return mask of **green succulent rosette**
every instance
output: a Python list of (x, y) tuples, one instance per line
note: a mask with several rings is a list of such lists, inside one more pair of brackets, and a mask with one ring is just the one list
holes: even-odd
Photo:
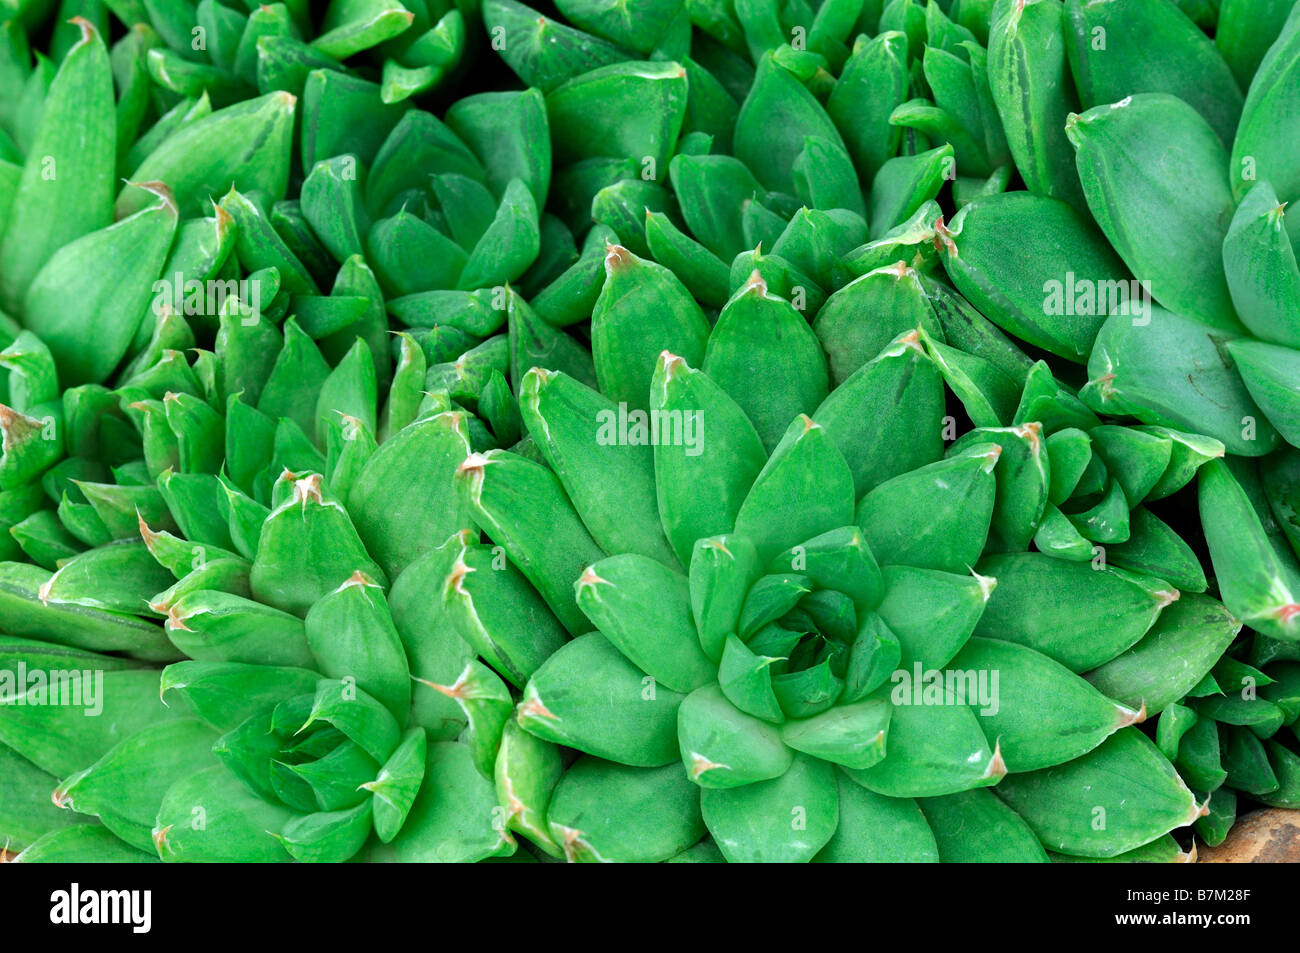
[[(24, 672), (25, 683), (9, 685), (0, 714), (0, 742), (19, 782), (0, 812), (18, 847), (36, 846), (28, 860), (51, 860), (84, 849), (88, 858), (117, 859), (125, 846), (170, 861), (341, 861), (363, 852), (377, 860), (475, 860), (515, 850), (497, 817), (490, 759), (461, 737), (467, 722), (450, 686), (474, 654), (440, 613), (425, 611), (426, 556), (439, 556), (430, 541), (463, 521), (450, 476), (468, 448), (462, 411), (422, 415), (378, 447), (361, 420), (349, 416), (341, 469), (331, 469), (332, 484), (316, 473), (280, 472), (265, 506), (230, 483), (212, 480), (227, 501), (226, 513), (162, 507), (162, 514), (193, 517), (189, 538), (136, 517), (138, 541), (111, 541), (61, 560), (54, 572), (30, 564), (4, 563), (5, 628), (31, 637), (5, 637), (5, 672)], [(92, 714), (32, 693), (57, 677), (71, 677), (101, 709)], [(101, 823), (119, 843), (72, 842), (64, 815)], [(393, 519), (405, 524), (404, 544), (385, 529)], [(228, 459), (239, 458), (244, 434), (233, 434)], [(159, 488), (185, 476), (164, 471)], [(334, 490), (352, 487), (347, 509)], [(158, 673), (155, 664), (187, 657)]]
[[(1024, 498), (997, 442), (970, 441), (943, 455), (942, 375), (913, 332), (903, 334), (828, 397), (811, 396), (769, 450), (742, 402), (757, 382), (731, 371), (724, 346), (729, 317), (779, 311), (781, 303), (756, 278), (728, 304), (710, 338), (703, 371), (666, 352), (657, 361), (640, 425), (669, 427), (677, 442), (602, 441), (600, 427), (619, 418), (618, 404), (562, 373), (532, 370), (520, 395), (524, 421), (549, 468), (501, 450), (468, 456), (457, 474), (475, 519), (578, 636), (555, 651), (529, 679), (498, 763), (498, 786), (514, 828), (544, 850), (580, 860), (652, 860), (719, 855), (729, 860), (1046, 858), (1045, 852), (1108, 858), (1144, 848), (1197, 817), (1201, 807), (1154, 744), (1133, 726), (1145, 712), (1108, 698), (1079, 676), (1140, 643), (1179, 594), (1161, 579), (1008, 549), (993, 531), (999, 502)], [(1101, 607), (1105, 625), (1033, 607), (1045, 586)], [(853, 398), (893, 392), (880, 382), (891, 375), (918, 390), (882, 423)], [(546, 526), (529, 525), (512, 503), (543, 480), (553, 501)], [(881, 457), (893, 439), (916, 448), (926, 432), (937, 437), (918, 461)], [(750, 374), (799, 375), (824, 359), (812, 351), (805, 368), (746, 365)], [(1035, 425), (1021, 429), (1046, 481), (1046, 452)], [(1085, 819), (1094, 808), (1111, 817), (1102, 836)], [(568, 769), (560, 752), (553, 746), (581, 753)], [(620, 536), (638, 544), (617, 552)]]
[[(18, 3), (0, 29), (0, 674), (39, 673), (27, 688), (0, 683), (0, 835), (28, 861), (253, 860), (1188, 860), (1180, 825), (1217, 844), (1244, 800), (1295, 807), (1299, 548), (1294, 509), (1296, 233), (1295, 69), (1300, 12), (1284, 0), (856, 0), (813, 3), (560, 0), (561, 21), (512, 0), (143, 3), (63, 4)], [(57, 670), (64, 689), (104, 711), (35, 704)], [(1196, 484), (1208, 563), (1186, 506)]]

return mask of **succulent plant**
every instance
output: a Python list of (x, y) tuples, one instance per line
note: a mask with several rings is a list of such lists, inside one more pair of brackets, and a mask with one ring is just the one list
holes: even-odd
[(516, 2), (68, 3), (18, 1), (0, 16), (0, 769), (0, 835), (27, 860), (930, 860), (1179, 861), (1195, 856), (1184, 827), (1217, 844), (1247, 803), (1297, 807), (1300, 536), (1295, 514), (1297, 234), (1284, 209), (1299, 187), (1294, 114), (1300, 9), (1282, 0), (704, 0), (558, 0), (559, 18)]
[[(6, 629), (44, 640), (10, 639), (6, 660), (38, 671), (74, 665), (78, 682), (98, 672), (104, 731), (87, 733), (80, 707), (5, 706), (0, 714), (5, 751), (21, 752), (21, 791), (35, 793), (57, 777), (54, 804), (97, 818), (123, 842), (173, 860), (344, 860), (359, 852), (374, 833), (377, 854), (398, 859), (472, 860), (510, 847), (492, 825), (493, 787), (458, 736), (465, 722), (455, 704), (426, 686), (434, 678), (450, 682), (471, 653), (438, 615), (425, 613), (421, 556), (436, 554), (426, 542), (458, 523), (450, 468), (468, 451), (462, 411), (421, 415), (377, 449), (366, 425), (354, 417), (331, 485), (318, 474), (283, 473), (270, 489), (272, 509), (217, 478), (230, 519), (197, 508), (189, 539), (136, 518), (140, 542), (112, 541), (64, 559), (53, 574), (35, 565), (3, 563)], [(112, 484), (92, 496), (104, 512), (123, 516)], [(356, 524), (334, 493), (350, 486)], [(429, 464), (441, 447), (449, 465), (443, 472)], [(188, 513), (169, 495), (165, 515)], [(407, 530), (402, 544), (390, 530), (395, 519)], [(190, 658), (159, 671), (144, 664)], [(158, 486), (188, 475), (164, 471)], [(100, 654), (95, 648), (122, 653), (142, 660)], [(368, 553), (361, 536), (380, 541)], [(422, 784), (428, 764), (437, 780)], [(227, 463), (241, 455), (232, 444)]]
[[(617, 417), (619, 405), (563, 373), (532, 369), (520, 393), (524, 422), (549, 469), (505, 450), (469, 455), (458, 471), (474, 517), (577, 637), (554, 652), (528, 679), (517, 720), (528, 734), (584, 753), (550, 791), (508, 798), (514, 829), (573, 859), (666, 859), (691, 847), (705, 827), (727, 860), (887, 859), (1044, 858), (1040, 840), (1062, 854), (1110, 856), (1143, 846), (1196, 816), (1199, 808), (1155, 747), (1131, 725), (1146, 713), (1106, 698), (1077, 675), (1109, 662), (1143, 638), (1178, 594), (1161, 579), (1022, 552), (1036, 518), (1030, 513), (1019, 549), (1008, 545), (1018, 516), (1046, 505), (1047, 452), (1036, 425), (974, 436), (941, 457), (942, 376), (914, 330), (901, 336), (812, 410), (793, 419), (770, 452), (744, 403), (759, 386), (728, 364), (750, 359), (723, 349), (731, 323), (745, 321), (755, 351), (764, 338), (786, 340), (779, 316), (789, 310), (756, 276), (724, 308), (707, 346), (704, 371), (665, 351), (656, 365), (644, 421), (658, 421), (660, 441), (602, 446), (599, 422)], [(1031, 606), (1044, 588), (1073, 591), (1072, 600), (1106, 607), (1074, 627)], [(1186, 612), (1169, 628), (1200, 639), (1213, 630), (1221, 651), (1238, 627), (1220, 606), (1217, 628)], [(1067, 772), (1129, 775), (1093, 790), (1087, 805), (1061, 800)], [(895, 394), (904, 383), (908, 398), (887, 415), (861, 414), (869, 395)], [(1106, 837), (1093, 837), (1071, 812), (1111, 811)], [(548, 520), (540, 526), (518, 502), (546, 493)], [(684, 440), (693, 413), (707, 436), (702, 448)], [(473, 580), (460, 565), (448, 580), (448, 592)], [(626, 252), (613, 249), (610, 272), (626, 267)], [(534, 758), (518, 769), (528, 779), (537, 770)]]
[(1293, 481), (1295, 452), (1275, 453), (1261, 473), (1254, 461), (1238, 458), (1207, 468), (1200, 482), (1201, 505), (1212, 562), (1223, 597), (1255, 633), (1234, 643), (1203, 679), (1162, 711), (1155, 739), (1195, 790), (1210, 793), (1210, 814), (1197, 822), (1198, 833), (1211, 845), (1221, 843), (1235, 820), (1239, 793), (1273, 807), (1295, 807), (1300, 801), (1297, 760), (1286, 736), (1294, 736), (1299, 653), (1290, 635), (1292, 612), (1290, 565), (1295, 553), (1285, 529), (1291, 525), (1287, 501)]

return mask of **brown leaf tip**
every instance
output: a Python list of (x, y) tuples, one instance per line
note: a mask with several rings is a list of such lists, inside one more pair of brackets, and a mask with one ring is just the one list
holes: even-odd
[(660, 354), (659, 359), (662, 366), (665, 379), (670, 381), (687, 365), (683, 358), (664, 349)]
[(214, 200), (210, 199), (212, 203), (218, 232), (223, 235), (235, 226), (235, 221), (232, 215), (223, 207)]
[(87, 19), (78, 15), (71, 18), (65, 22), (79, 27), (81, 35), (76, 45), (81, 45), (91, 41), (98, 35), (98, 29)]
[(538, 696), (530, 693), (521, 703), (518, 710), (517, 720), (521, 723), (527, 718), (541, 718), (559, 721), (558, 717), (547, 708)]
[(358, 568), (345, 582), (336, 588), (335, 592), (341, 592), (350, 588), (381, 588), (377, 582), (370, 576)]
[(511, 819), (517, 819), (522, 817), (525, 813), (527, 809), (527, 805), (514, 793), (512, 781), (508, 777), (504, 777), (504, 782), (507, 816)]
[(1039, 453), (1042, 447), (1041, 435), (1042, 431), (1042, 423), (1034, 422), (1029, 422), (1014, 428), (1014, 432), (1029, 445), (1031, 452), (1035, 455)]
[(530, 397), (534, 398), (547, 388), (555, 376), (556, 372), (538, 366), (529, 369), (525, 374), (522, 386), (520, 389), (521, 397)]
[(579, 859), (583, 850), (590, 850), (589, 846), (583, 838), (583, 832), (578, 829), (556, 824), (555, 828), (562, 832), (561, 845), (567, 862), (576, 863)]
[(474, 696), (471, 690), (469, 677), (472, 670), (468, 664), (452, 685), (443, 685), (422, 679), (418, 680), (446, 696), (458, 700), (465, 700)]
[(634, 261), (634, 257), (628, 249), (621, 245), (611, 243), (606, 241), (605, 263), (607, 274), (611, 274), (632, 265)]
[(758, 269), (754, 269), (749, 277), (739, 292), (739, 296), (744, 296), (752, 294), (760, 297), (768, 295), (768, 285)]
[(1117, 729), (1139, 724), (1145, 721), (1147, 717), (1147, 710), (1144, 700), (1137, 711), (1122, 705), (1116, 705), (1118, 716)]
[(190, 632), (195, 631), (185, 624), (185, 620), (190, 616), (178, 613), (173, 603), (151, 602), (148, 606), (154, 611), (166, 615), (166, 626), (168, 630), (177, 630)]
[(936, 250), (942, 252), (946, 251), (951, 257), (958, 257), (958, 250), (953, 237), (953, 233), (946, 227), (944, 218), (941, 214), (934, 222), (935, 237), (933, 243)]
[(585, 588), (592, 587), (603, 584), (606, 585), (612, 585), (609, 581), (602, 578), (595, 571), (593, 566), (587, 566), (577, 581), (576, 585), (577, 595), (580, 596)]
[(992, 472), (998, 461), (1002, 453), (1002, 449), (1000, 445), (992, 444), (988, 451), (978, 456), (986, 461), (983, 468), (986, 473)]
[(690, 754), (688, 772), (692, 781), (697, 781), (705, 773), (712, 770), (729, 770), (730, 766), (726, 764), (715, 762), (693, 750)]
[(486, 455), (475, 452), (471, 452), (457, 468), (457, 474), (481, 475), (484, 468), (492, 462)]
[(443, 427), (466, 438), (465, 424), (466, 414), (460, 410), (451, 410), (438, 415), (434, 419), (435, 426)]
[(920, 329), (914, 329), (902, 335), (898, 338), (898, 342), (906, 349), (910, 349), (922, 354), (925, 352), (921, 342)]
[(138, 530), (145, 545), (152, 551), (155, 542), (160, 534), (152, 530), (148, 525), (143, 516), (137, 507), (137, 511)]
[(468, 597), (470, 595), (464, 587), (464, 581), (469, 574), (477, 571), (472, 567), (468, 566), (461, 557), (458, 557), (445, 582), (445, 591)]
[(304, 513), (308, 502), (318, 505), (324, 505), (322, 490), (322, 479), (320, 475), (314, 473), (294, 481), (293, 494), (293, 502), (300, 503)]
[(995, 748), (987, 767), (981, 778), (985, 780), (1000, 780), (1007, 775), (1007, 767), (1000, 750), (1000, 740), (995, 743)]
[(1158, 590), (1153, 593), (1159, 607), (1163, 609), (1179, 599), (1181, 595), (1180, 591), (1176, 589), (1171, 588), (1164, 590)]
[(17, 429), (19, 425), (36, 423), (31, 418), (7, 405), (0, 403), (0, 428), (6, 431), (6, 436), (10, 430)]
[(1115, 374), (1112, 372), (1101, 375), (1090, 382), (1094, 384), (1099, 394), (1103, 400), (1108, 400), (1114, 397), (1116, 392), (1114, 386)]
[(155, 180), (140, 182), (133, 182), (128, 180), (127, 185), (149, 192), (159, 198), (161, 204), (165, 205), (173, 216), (179, 216), (179, 209), (171, 189), (166, 183)]
[(709, 538), (700, 543), (701, 547), (707, 549), (712, 549), (725, 555), (729, 558), (734, 559), (734, 555), (729, 549), (721, 538)]

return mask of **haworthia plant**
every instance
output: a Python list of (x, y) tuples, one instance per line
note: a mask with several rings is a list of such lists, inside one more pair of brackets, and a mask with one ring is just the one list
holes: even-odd
[(560, 0), (556, 16), (514, 0), (204, 3), (19, 4), (0, 30), (0, 839), (24, 861), (1061, 861), (1180, 861), (1221, 840), (1250, 806), (1300, 807), (1300, 218), (1300, 4), (1139, 0), (796, 0), (790, 3)]

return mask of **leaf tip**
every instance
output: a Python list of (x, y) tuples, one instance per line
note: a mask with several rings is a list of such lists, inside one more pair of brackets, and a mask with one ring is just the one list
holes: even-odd
[(730, 766), (726, 764), (715, 762), (697, 752), (693, 751), (689, 754), (688, 774), (691, 780), (697, 783), (704, 774), (712, 770), (730, 770)]
[(1123, 705), (1116, 704), (1117, 719), (1116, 730), (1129, 726), (1143, 723), (1147, 717), (1147, 709), (1144, 699), (1140, 705), (1139, 709), (1135, 710)]
[(580, 598), (585, 589), (593, 589), (598, 585), (613, 585), (609, 581), (599, 576), (596, 572), (594, 566), (590, 565), (583, 570), (581, 575), (575, 584), (575, 595)]
[(1000, 740), (998, 740), (985, 770), (981, 777), (982, 780), (991, 781), (995, 784), (1007, 775), (1008, 771), (1000, 749)]
[(998, 580), (992, 576), (982, 575), (973, 569), (969, 569), (979, 588), (983, 602), (987, 603), (998, 584)]
[(464, 584), (468, 575), (476, 571), (473, 567), (464, 562), (462, 553), (455, 562), (444, 583), (444, 594), (453, 593), (467, 598), (471, 595), (465, 588)]
[(609, 276), (634, 264), (634, 257), (630, 251), (622, 245), (611, 243), (606, 241), (605, 262), (606, 272)]
[(168, 849), (167, 835), (171, 830), (173, 825), (169, 825), (160, 828), (155, 827), (151, 834), (155, 849), (161, 859)]
[(457, 468), (457, 475), (481, 476), (486, 466), (493, 461), (484, 454), (471, 451)]
[(179, 209), (172, 190), (166, 183), (156, 180), (139, 182), (127, 180), (127, 186), (137, 188), (155, 195), (159, 200), (158, 205), (167, 209), (173, 217), (179, 217)]
[(666, 350), (662, 350), (659, 356), (659, 363), (661, 372), (665, 381), (670, 381), (686, 367), (685, 359)]
[(540, 718), (549, 720), (558, 721), (558, 717), (548, 709), (536, 693), (536, 689), (530, 684), (527, 690), (526, 696), (519, 705), (517, 716), (517, 721), (522, 725), (527, 718)]
[(340, 593), (346, 590), (354, 588), (366, 589), (367, 588), (381, 588), (375, 580), (361, 569), (356, 569), (352, 575), (335, 589), (334, 593)]
[(937, 252), (948, 254), (951, 258), (959, 258), (959, 252), (953, 237), (955, 233), (946, 226), (944, 215), (939, 215), (933, 225), (934, 236), (933, 244)]
[(1153, 594), (1159, 608), (1162, 609), (1175, 602), (1181, 597), (1181, 592), (1177, 589), (1171, 587), (1167, 589), (1155, 590)]
[(1038, 422), (1029, 422), (1015, 427), (1014, 431), (1017, 436), (1028, 444), (1032, 454), (1037, 455), (1042, 449), (1042, 425)]
[(751, 271), (750, 276), (742, 287), (738, 292), (737, 297), (743, 297), (749, 295), (753, 295), (757, 297), (765, 297), (768, 293), (768, 286), (764, 278), (759, 270), (756, 268)]
[(86, 18), (79, 15), (70, 18), (67, 23), (78, 27), (80, 31), (80, 36), (74, 47), (78, 47), (90, 42), (99, 35), (98, 31), (94, 24)]

